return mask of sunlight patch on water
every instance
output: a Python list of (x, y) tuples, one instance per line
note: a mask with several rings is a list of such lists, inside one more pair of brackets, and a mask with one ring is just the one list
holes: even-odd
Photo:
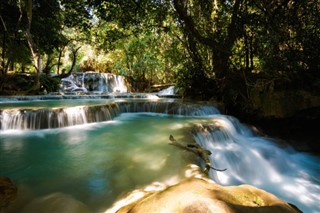
[(4, 142), (0, 144), (1, 145), (3, 150), (7, 152), (10, 151), (20, 150), (22, 149), (24, 145), (24, 141), (23, 140), (18, 138), (13, 141), (12, 141), (8, 139), (4, 139), (3, 141)]
[(146, 150), (135, 150), (131, 153), (132, 157), (131, 158), (133, 162), (137, 163), (142, 164), (145, 169), (153, 170), (155, 171), (163, 169), (163, 168), (167, 162), (167, 159), (168, 155), (164, 153), (158, 152), (160, 151), (152, 152), (146, 152)]

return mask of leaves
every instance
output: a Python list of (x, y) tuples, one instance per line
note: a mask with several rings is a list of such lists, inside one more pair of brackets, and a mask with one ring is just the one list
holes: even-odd
[[(47, 63), (48, 72), (59, 72), (75, 63), (75, 67), (86, 68), (128, 75), (137, 80), (152, 83), (165, 83), (176, 81), (187, 90), (198, 90), (200, 94), (208, 94), (219, 90), (221, 98), (227, 92), (220, 88), (235, 87), (232, 82), (241, 75), (239, 85), (249, 85), (256, 73), (261, 73), (279, 77), (279, 73), (285, 78), (299, 79), (302, 75), (307, 79), (312, 79), (312, 76), (319, 76), (320, 48), (315, 48), (320, 42), (320, 27), (319, 4), (317, 0), (304, 0), (298, 1), (284, 0), (258, 1), (248, 0), (214, 1), (192, 0), (188, 1), (178, 0), (96, 0), (44, 0), (22, 1), (10, 0), (0, 3), (0, 13), (8, 30), (4, 33), (4, 27), (0, 26), (0, 38), (7, 40), (1, 46), (5, 54), (1, 59), (18, 72), (26, 67), (32, 70), (33, 66), (29, 60), (31, 52), (27, 50), (26, 36), (28, 15), (32, 16), (30, 33), (35, 49), (40, 50), (41, 56)], [(68, 57), (76, 48), (80, 48), (76, 56)], [(242, 94), (247, 93), (237, 88), (231, 88), (232, 91), (238, 91)], [(32, 11), (28, 10), (30, 1), (32, 5)], [(78, 61), (71, 61), (75, 57)], [(219, 88), (213, 88), (219, 84)]]

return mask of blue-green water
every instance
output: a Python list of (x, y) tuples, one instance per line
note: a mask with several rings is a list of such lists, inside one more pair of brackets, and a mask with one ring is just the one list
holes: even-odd
[(183, 139), (186, 135), (185, 130), (190, 124), (190, 119), (157, 114), (140, 114), (124, 113), (112, 121), (58, 129), (54, 129), (30, 131), (5, 131), (1, 133), (0, 144), (0, 175), (9, 177), (21, 187), (26, 188), (37, 196), (45, 195), (56, 192), (61, 192), (71, 195), (76, 199), (84, 203), (94, 210), (103, 210), (110, 206), (117, 198), (121, 194), (155, 181), (164, 181), (174, 177), (179, 178), (189, 161), (183, 156), (183, 152), (175, 147), (168, 145), (169, 134), (175, 135), (176, 139)]
[[(209, 174), (212, 179), (222, 185), (250, 184), (270, 192), (282, 199), (292, 203), (305, 212), (320, 212), (320, 157), (298, 152), (290, 147), (279, 146), (272, 140), (255, 134), (234, 117), (216, 114), (214, 107), (200, 104), (180, 103), (172, 104), (171, 100), (159, 100), (153, 101), (141, 100), (140, 104), (129, 104), (140, 100), (78, 100), (31, 101), (0, 102), (0, 120), (3, 126), (0, 130), (0, 176), (7, 176), (19, 186), (18, 202), (12, 204), (17, 212), (36, 198), (53, 194), (59, 192), (68, 195), (84, 204), (94, 212), (101, 212), (107, 209), (121, 196), (128, 192), (156, 181), (171, 183), (176, 182), (182, 177), (187, 166), (196, 160), (193, 155), (168, 144), (170, 134), (179, 142), (189, 142), (193, 140), (213, 153), (210, 157), (211, 162), (216, 168), (227, 169), (224, 173), (210, 170)], [(55, 129), (41, 129), (21, 128), (21, 123), (27, 121), (33, 124), (39, 123), (41, 119), (57, 119), (70, 127), (55, 126)], [(109, 121), (96, 119), (115, 110)], [(113, 108), (100, 106), (116, 102), (125, 104), (114, 104)], [(64, 110), (57, 109), (57, 116), (50, 116), (55, 112), (50, 109), (58, 107)], [(91, 106), (91, 111), (80, 108), (73, 106)], [(11, 125), (3, 125), (6, 121), (10, 121), (15, 118)], [(73, 122), (79, 115), (83, 122)], [(92, 121), (91, 125), (83, 121)], [(32, 127), (37, 125), (24, 125)]]

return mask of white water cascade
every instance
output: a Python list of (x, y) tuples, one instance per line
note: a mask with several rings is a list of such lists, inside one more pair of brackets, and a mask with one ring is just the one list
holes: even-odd
[(109, 73), (89, 72), (83, 73), (73, 73), (66, 78), (62, 78), (61, 92), (66, 93), (75, 92), (102, 93), (124, 93), (128, 92), (124, 76), (117, 75)]
[(26, 108), (0, 109), (0, 130), (33, 130), (42, 129), (61, 128), (65, 127), (98, 122), (113, 120), (113, 118), (123, 113), (149, 112), (150, 113), (160, 113), (173, 115), (190, 116), (206, 116), (220, 113), (216, 108), (210, 105), (189, 104), (177, 102), (140, 101), (131, 102), (129, 101), (121, 101), (119, 102), (113, 102), (103, 105), (83, 106), (79, 106), (56, 108), (48, 108), (32, 109)]
[(168, 96), (172, 95), (170, 96), (176, 95), (175, 88), (174, 86), (171, 86), (158, 92), (158, 95), (163, 96)]
[(295, 205), (304, 212), (320, 212), (320, 170), (319, 157), (295, 151), (289, 146), (281, 146), (274, 143), (269, 139), (257, 136), (250, 129), (243, 125), (236, 118), (225, 116), (218, 116), (209, 123), (205, 124), (200, 124), (196, 126), (194, 136), (198, 144), (211, 151), (210, 160), (214, 168), (228, 169), (222, 172), (211, 170), (209, 174), (211, 178), (220, 184), (225, 185), (229, 185), (250, 184), (266, 190)]

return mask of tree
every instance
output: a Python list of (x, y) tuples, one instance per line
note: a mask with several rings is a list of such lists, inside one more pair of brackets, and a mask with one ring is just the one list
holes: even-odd
[(2, 36), (1, 42), (2, 44), (1, 49), (2, 47), (2, 55), (1, 59), (2, 61), (1, 66), (2, 64), (1, 74), (6, 76), (8, 69), (13, 69), (15, 63), (21, 63), (22, 67), (30, 63), (29, 56), (29, 50), (25, 47), (27, 47), (27, 42), (26, 44), (24, 37), (23, 32), (20, 28), (19, 23), (23, 21), (21, 14), (18, 8), (14, 1), (4, 2), (2, 0), (0, 7), (1, 20), (0, 29), (0, 36)]
[[(77, 56), (87, 54), (80, 47), (88, 44), (93, 54), (92, 59), (104, 58), (103, 62), (87, 63), (94, 69), (102, 71), (129, 75), (137, 80), (152, 83), (173, 81), (173, 75), (180, 86), (203, 97), (207, 98), (214, 95), (221, 99), (235, 100), (240, 97), (244, 100), (249, 98), (249, 91), (256, 79), (262, 76), (272, 78), (290, 79), (291, 85), (297, 86), (300, 78), (311, 80), (313, 76), (319, 76), (319, 48), (314, 48), (319, 42), (319, 5), (317, 0), (304, 0), (300, 1), (284, 0), (258, 1), (248, 0), (214, 1), (190, 0), (141, 0), (137, 1), (125, 0), (99, 0), (95, 1), (81, 0), (74, 1), (60, 0), (12, 0), (1, 4), (1, 41), (2, 75), (9, 69), (19, 65), (22, 70), (32, 62), (37, 68), (39, 55), (43, 60), (44, 72), (48, 73), (55, 69), (59, 75), (61, 68), (71, 71), (80, 63)], [(62, 58), (70, 53), (74, 53), (67, 63)], [(17, 49), (24, 51), (13, 51)]]
[(184, 50), (181, 43), (181, 34), (180, 29), (176, 26), (174, 12), (169, 1), (154, 1), (144, 0), (135, 2), (131, 1), (94, 1), (93, 10), (98, 17), (98, 21), (93, 25), (92, 39), (97, 47), (105, 52), (113, 59), (112, 72), (127, 75), (140, 82), (146, 82), (149, 86), (154, 83), (165, 83), (172, 82), (174, 75), (181, 67), (185, 59), (182, 53)]
[(239, 25), (239, 14), (242, 8), (244, 0), (226, 1), (220, 1), (216, 0), (212, 3), (211, 1), (193, 1), (187, 2), (179, 0), (174, 0), (173, 3), (178, 15), (184, 26), (190, 34), (193, 37), (200, 43), (209, 47), (212, 51), (212, 61), (216, 78), (222, 78), (226, 76), (228, 71), (228, 61), (232, 53), (232, 48), (236, 40), (239, 36), (237, 33), (237, 28)]

